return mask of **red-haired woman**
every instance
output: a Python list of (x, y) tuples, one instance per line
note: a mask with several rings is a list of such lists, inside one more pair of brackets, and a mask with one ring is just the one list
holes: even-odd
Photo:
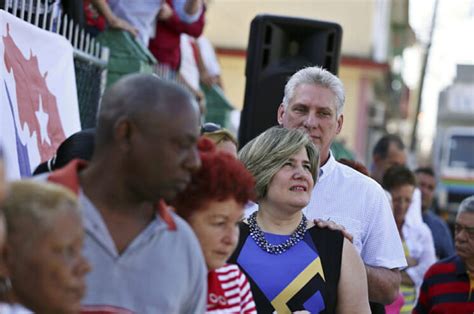
[(202, 165), (199, 171), (194, 174), (191, 181), (186, 190), (179, 194), (174, 202), (177, 213), (185, 219), (193, 229), (200, 243), (208, 269), (208, 298), (207, 313), (256, 313), (255, 306), (249, 284), (245, 276), (236, 265), (225, 263), (236, 247), (239, 236), (239, 228), (238, 224), (244, 214), (244, 205), (253, 198), (254, 184), (253, 177), (239, 161), (226, 152), (217, 152), (212, 142), (207, 139), (201, 139), (199, 146)]

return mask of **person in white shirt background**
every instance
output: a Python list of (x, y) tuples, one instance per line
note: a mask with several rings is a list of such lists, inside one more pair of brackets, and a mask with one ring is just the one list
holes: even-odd
[(408, 267), (401, 272), (402, 278), (401, 290), (404, 299), (404, 303), (400, 313), (411, 313), (414, 306), (418, 292), (423, 280), (423, 276), (430, 266), (436, 262), (435, 252), (432, 235), (430, 230), (426, 224), (408, 224), (406, 221), (407, 211), (412, 199), (416, 185), (415, 175), (406, 167), (402, 165), (395, 165), (386, 170), (382, 180), (383, 186), (391, 194), (393, 206), (393, 212), (399, 233), (404, 246)]

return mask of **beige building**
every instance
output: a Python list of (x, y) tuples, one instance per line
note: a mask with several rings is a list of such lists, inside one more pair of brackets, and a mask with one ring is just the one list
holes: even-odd
[(258, 14), (273, 14), (308, 18), (339, 23), (343, 29), (343, 37), (339, 75), (346, 87), (346, 99), (344, 126), (339, 139), (345, 142), (350, 149), (354, 151), (360, 160), (367, 161), (367, 151), (371, 148), (373, 135), (384, 126), (385, 118), (385, 108), (390, 105), (385, 96), (390, 69), (390, 61), (393, 55), (406, 42), (401, 35), (405, 34), (408, 24), (408, 0), (331, 0), (213, 0), (208, 7), (205, 34), (216, 47), (222, 68), (225, 91), (233, 105), (238, 109), (242, 109), (245, 87), (245, 59), (251, 20)]

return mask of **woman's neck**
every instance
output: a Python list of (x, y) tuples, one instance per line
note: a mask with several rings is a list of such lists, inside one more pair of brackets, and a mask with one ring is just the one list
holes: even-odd
[(257, 221), (258, 225), (263, 231), (276, 234), (287, 235), (292, 234), (296, 229), (300, 223), (303, 215), (301, 210), (294, 212), (290, 212), (283, 210), (279, 210), (274, 207), (270, 207), (268, 203), (264, 202), (259, 204), (259, 209), (257, 213)]

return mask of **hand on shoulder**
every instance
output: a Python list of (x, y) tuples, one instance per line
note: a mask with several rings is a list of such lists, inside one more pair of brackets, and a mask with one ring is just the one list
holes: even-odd
[(317, 225), (318, 227), (323, 228), (328, 228), (331, 230), (340, 231), (346, 239), (348, 239), (352, 244), (353, 240), (353, 235), (346, 230), (344, 226), (338, 224), (333, 221), (330, 220), (314, 219), (313, 223)]

